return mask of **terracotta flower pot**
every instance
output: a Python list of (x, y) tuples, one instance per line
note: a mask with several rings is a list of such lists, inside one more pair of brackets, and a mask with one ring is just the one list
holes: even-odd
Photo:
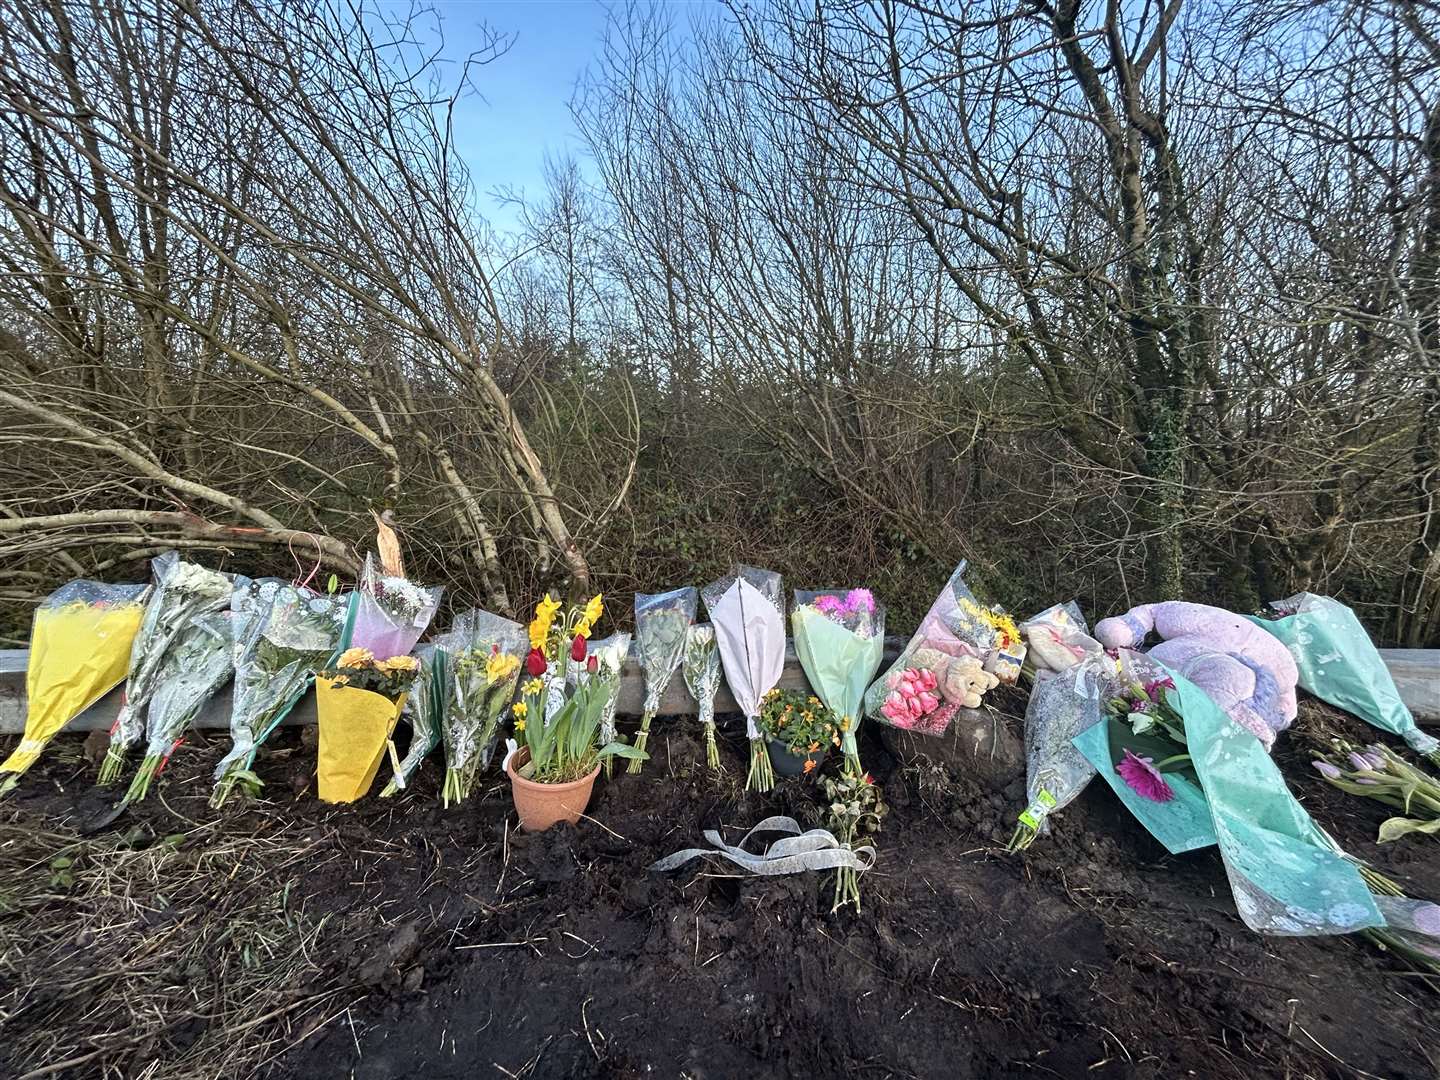
[(529, 748), (522, 748), (510, 760), (507, 770), (512, 786), (512, 797), (519, 816), (522, 829), (533, 832), (543, 831), (562, 821), (573, 824), (578, 821), (588, 805), (600, 768), (598, 764), (589, 774), (577, 780), (561, 784), (544, 784), (520, 777), (517, 770), (529, 761)]

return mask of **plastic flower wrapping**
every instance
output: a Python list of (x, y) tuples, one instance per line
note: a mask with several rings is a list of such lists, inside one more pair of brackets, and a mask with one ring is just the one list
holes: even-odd
[(382, 573), (373, 556), (368, 554), (353, 601), (355, 608), (352, 627), (347, 640), (347, 646), (366, 648), (376, 657), (392, 657), (410, 654), (435, 615), (443, 591), (439, 588), (423, 588), (405, 578)]
[(249, 770), (257, 748), (285, 718), (311, 685), (316, 673), (336, 655), (345, 633), (349, 596), (331, 597), (275, 579), (237, 578), (231, 605), (234, 621), (234, 687), (230, 729), (233, 747), (218, 763), (212, 806), (222, 806), (238, 783), (255, 784), (255, 778)]
[(714, 627), (707, 623), (691, 624), (687, 632), (682, 667), (687, 688), (697, 703), (699, 720), (705, 733), (707, 764), (713, 769), (721, 769), (715, 734), (715, 699), (722, 679), (721, 664)]
[(415, 651), (419, 667), (414, 686), (406, 698), (403, 716), (410, 722), (411, 736), (405, 757), (396, 766), (392, 777), (379, 796), (388, 799), (406, 788), (426, 756), (441, 742), (442, 725), (449, 694), (449, 656), (444, 650), (433, 645), (424, 645)]
[(353, 646), (342, 653), (334, 665), (316, 674), (316, 705), (319, 734), (316, 765), (317, 791), (320, 800), (330, 803), (350, 803), (364, 796), (373, 784), (407, 696), (419, 672), (419, 661), (408, 655), (378, 658), (365, 647)]
[(162, 770), (205, 704), (234, 676), (232, 616), (227, 610), (198, 615), (190, 620), (167, 652), (159, 670), (146, 715), (146, 754), (125, 795), (125, 801), (130, 802), (145, 798), (154, 779)]
[(1025, 658), (1025, 646), (1012, 619), (998, 608), (981, 605), (964, 581), (965, 561), (957, 567), (900, 655), (887, 671), (868, 688), (864, 701), (865, 715), (892, 726), (931, 735), (943, 735), (959, 708), (978, 708), (985, 692), (1000, 683), (1014, 683)]
[(469, 797), (476, 777), (490, 762), (502, 722), (521, 679), (527, 634), (523, 625), (481, 609), (472, 609), (457, 617), (451, 630), (436, 639), (434, 645), (445, 654), (448, 697), (440, 725), (447, 766), (442, 800), (446, 808)]
[[(603, 693), (597, 741), (597, 746), (604, 747), (616, 741), (615, 719), (619, 700), (619, 692), (624, 663), (629, 653), (632, 637), (629, 633), (616, 633), (603, 640), (587, 643), (587, 658), (584, 670), (577, 674), (577, 684), (596, 683)], [(607, 756), (603, 762), (608, 777), (611, 773), (613, 758)], [(643, 750), (643, 743), (637, 741), (636, 747)]]
[(37, 609), (33, 621), (27, 671), (27, 719), (21, 742), (0, 766), (0, 776), (11, 774), (0, 785), (0, 793), (10, 790), (37, 759), (52, 737), (126, 678), (133, 642), (143, 620), (146, 585), (112, 585), (85, 580), (69, 581), (47, 597)]
[(1251, 621), (1282, 641), (1296, 661), (1300, 687), (1333, 705), (1355, 715), (1375, 727), (1403, 738), (1412, 750), (1440, 764), (1440, 740), (1421, 731), (1399, 693), (1389, 669), (1352, 609), (1332, 598), (1309, 593), (1302, 593), (1270, 604), (1281, 617), (1272, 620), (1251, 617)]
[[(683, 656), (687, 632), (694, 620), (697, 604), (697, 590), (691, 586), (659, 594), (637, 594), (634, 601), (636, 623), (635, 640), (644, 675), (645, 689), (641, 725), (634, 744), (640, 750), (646, 750), (651, 722), (659, 708), (662, 696)], [(631, 759), (627, 772), (640, 773), (644, 759)]]
[(118, 781), (129, 749), (142, 738), (146, 729), (145, 711), (157, 689), (166, 656), (192, 620), (200, 615), (221, 610), (230, 604), (232, 584), (228, 576), (182, 560), (173, 550), (151, 560), (153, 584), (146, 601), (145, 613), (133, 643), (124, 701), (111, 732), (111, 741), (97, 777), (101, 785)]
[(797, 655), (814, 692), (839, 720), (846, 775), (862, 776), (855, 734), (862, 716), (866, 690), (882, 660), (885, 611), (868, 589), (858, 588), (844, 591), (796, 592), (791, 621)]
[(775, 782), (764, 739), (756, 723), (764, 695), (779, 682), (785, 658), (785, 622), (782, 578), (778, 573), (742, 565), (733, 572), (705, 587), (702, 594), (715, 634), (726, 679), (747, 722), (747, 734), (751, 743), (751, 761), (746, 790), (769, 791)]
[(1018, 830), (1011, 842), (1012, 851), (1027, 848), (1047, 827), (1046, 818), (1071, 803), (1097, 774), (1095, 768), (1072, 742), (1079, 734), (1106, 719), (1106, 704), (1115, 690), (1119, 667), (1089, 634), (1087, 624), (1077, 605), (1072, 602), (1046, 609), (1021, 625), (1036, 672), (1025, 716), (1027, 808), (1020, 815)]

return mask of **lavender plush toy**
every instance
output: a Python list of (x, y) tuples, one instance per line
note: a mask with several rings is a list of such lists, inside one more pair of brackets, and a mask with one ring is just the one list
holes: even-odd
[(1277, 733), (1289, 726), (1297, 714), (1296, 689), (1298, 670), (1289, 650), (1271, 635), (1239, 615), (1212, 606), (1176, 601), (1137, 606), (1122, 616), (1102, 620), (1096, 627), (1096, 636), (1106, 648), (1138, 648), (1152, 630), (1164, 640), (1149, 650), (1149, 655), (1199, 686), (1237, 723), (1257, 736), (1268, 751)]

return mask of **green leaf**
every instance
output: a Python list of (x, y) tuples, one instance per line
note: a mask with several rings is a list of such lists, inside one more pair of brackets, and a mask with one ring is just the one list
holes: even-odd
[(332, 596), (337, 592), (339, 583), (337, 575), (333, 573), (328, 577), (327, 588), (327, 593)]
[(597, 757), (602, 758), (616, 756), (634, 760), (648, 760), (650, 755), (646, 752), (626, 743), (616, 741), (608, 744), (599, 750)]
[(1430, 835), (1440, 834), (1440, 818), (1425, 821), (1396, 816), (1388, 819), (1381, 824), (1377, 840), (1379, 844), (1393, 841), (1411, 833), (1420, 833)]

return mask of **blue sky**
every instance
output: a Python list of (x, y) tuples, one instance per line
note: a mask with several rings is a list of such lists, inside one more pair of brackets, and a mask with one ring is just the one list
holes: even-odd
[(442, 19), (447, 55), (457, 59), (474, 50), (482, 42), (482, 23), (514, 39), (508, 53), (476, 72), (475, 80), (484, 97), (470, 96), (460, 104), (456, 132), (459, 145), (479, 190), (479, 211), (500, 229), (513, 221), (513, 213), (499, 206), (490, 191), (508, 185), (537, 198), (542, 188), (541, 169), (544, 154), (584, 156), (568, 107), (576, 81), (595, 56), (606, 19), (606, 8), (596, 0), (451, 0), (434, 4)]

